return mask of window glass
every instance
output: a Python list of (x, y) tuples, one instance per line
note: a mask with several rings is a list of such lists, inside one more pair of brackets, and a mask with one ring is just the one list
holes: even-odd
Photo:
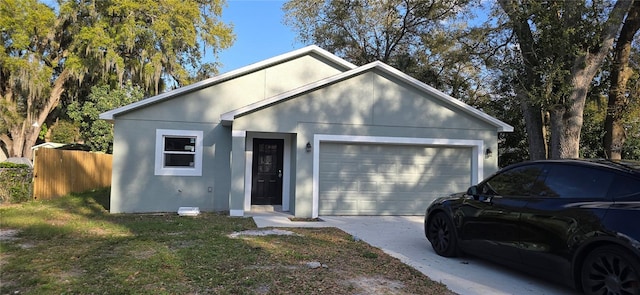
[(631, 178), (631, 177), (620, 175), (616, 175), (610, 187), (608, 196), (614, 199), (631, 195), (636, 194), (640, 194), (640, 180)]
[(175, 137), (166, 136), (164, 139), (164, 167), (194, 167), (195, 155), (195, 147), (196, 137)]
[(194, 167), (194, 161), (195, 155), (193, 154), (165, 154), (165, 158), (164, 165), (166, 167)]
[(157, 129), (156, 134), (155, 175), (202, 176), (202, 159), (203, 145), (202, 147), (203, 132), (194, 130), (179, 130)]
[(164, 150), (167, 151), (190, 152), (195, 152), (195, 147), (196, 137), (165, 137), (165, 141)]
[(614, 176), (612, 172), (586, 167), (571, 165), (551, 164), (547, 166), (549, 170), (543, 186), (541, 186), (540, 196), (547, 197), (570, 198), (605, 198)]
[(527, 196), (535, 194), (535, 185), (542, 169), (542, 165), (527, 165), (508, 170), (502, 172), (480, 185), (479, 186), (481, 194), (510, 196)]

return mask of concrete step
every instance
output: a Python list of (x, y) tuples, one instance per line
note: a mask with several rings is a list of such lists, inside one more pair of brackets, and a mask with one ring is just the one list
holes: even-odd
[(274, 212), (272, 211), (278, 212), (282, 212), (282, 206), (280, 205), (252, 205), (251, 207), (251, 211), (254, 212)]

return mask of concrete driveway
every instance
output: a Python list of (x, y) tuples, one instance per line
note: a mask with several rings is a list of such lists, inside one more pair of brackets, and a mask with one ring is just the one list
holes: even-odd
[(275, 212), (250, 212), (258, 227), (336, 227), (369, 244), (378, 248), (420, 271), (433, 280), (443, 283), (451, 290), (459, 294), (577, 294), (572, 289), (536, 278), (511, 269), (506, 268), (473, 257), (453, 258), (446, 258), (438, 256), (424, 236), (422, 216), (329, 216), (321, 217), (322, 222), (291, 222), (286, 214)]

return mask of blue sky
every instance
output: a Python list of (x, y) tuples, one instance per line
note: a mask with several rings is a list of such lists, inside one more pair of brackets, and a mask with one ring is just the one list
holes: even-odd
[(233, 46), (221, 52), (218, 61), (223, 64), (220, 68), (220, 74), (287, 52), (306, 46), (296, 41), (296, 35), (293, 31), (283, 24), (283, 15), (282, 6), (286, 1), (270, 0), (227, 0), (227, 7), (223, 9), (222, 18), (224, 22), (233, 24), (236, 40)]

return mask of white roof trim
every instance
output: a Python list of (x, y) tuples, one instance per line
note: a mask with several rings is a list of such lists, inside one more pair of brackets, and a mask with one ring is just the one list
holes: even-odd
[(311, 53), (315, 53), (329, 60), (350, 70), (356, 68), (357, 66), (315, 45), (312, 45), (296, 50), (271, 58), (216, 76), (204, 80), (199, 82), (164, 93), (118, 108), (99, 114), (100, 119), (113, 121), (116, 115), (128, 112), (174, 97), (197, 90), (204, 88), (254, 72)]
[(423, 91), (432, 95), (436, 98), (465, 112), (477, 118), (497, 127), (499, 132), (513, 132), (513, 127), (467, 104), (444, 93), (394, 68), (379, 61), (377, 61), (351, 70), (304, 86), (240, 108), (220, 115), (223, 125), (231, 125), (235, 118), (262, 108), (270, 106), (302, 94), (313, 91), (326, 86), (355, 76), (371, 70), (376, 69), (391, 75)]

